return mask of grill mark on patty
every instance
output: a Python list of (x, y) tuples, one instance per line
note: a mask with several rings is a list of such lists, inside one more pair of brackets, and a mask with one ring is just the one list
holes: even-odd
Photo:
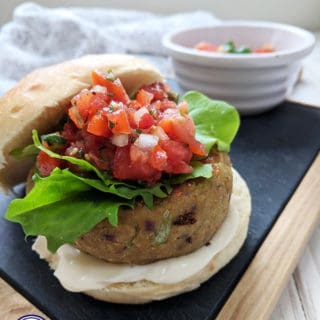
[(197, 221), (196, 217), (195, 219), (196, 209), (196, 205), (193, 205), (190, 209), (185, 212), (177, 217), (173, 223), (173, 225), (177, 225), (179, 226), (184, 225), (188, 225), (195, 224)]

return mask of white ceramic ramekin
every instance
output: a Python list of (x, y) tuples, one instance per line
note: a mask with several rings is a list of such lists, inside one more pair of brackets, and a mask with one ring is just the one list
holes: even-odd
[[(177, 81), (184, 89), (200, 91), (213, 98), (227, 101), (232, 104), (243, 114), (254, 114), (262, 112), (276, 106), (284, 100), (296, 82), (301, 66), (302, 59), (311, 52), (315, 42), (315, 38), (310, 32), (293, 26), (269, 22), (245, 21), (231, 21), (212, 26), (177, 31), (165, 36), (163, 40), (163, 44), (172, 58), (173, 65)], [(269, 53), (231, 54), (199, 51), (193, 48), (199, 41), (206, 41), (219, 45), (231, 40), (240, 45), (244, 45), (250, 48), (257, 48), (267, 43), (272, 45), (276, 51)]]

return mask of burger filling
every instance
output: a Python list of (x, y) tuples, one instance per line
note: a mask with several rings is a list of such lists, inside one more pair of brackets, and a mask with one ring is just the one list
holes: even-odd
[[(222, 193), (220, 179), (224, 177), (211, 160), (214, 150), (228, 152), (239, 126), (239, 116), (235, 108), (224, 102), (212, 100), (198, 92), (186, 92), (179, 102), (168, 86), (162, 82), (142, 86), (133, 97), (129, 97), (120, 80), (115, 78), (111, 71), (106, 74), (99, 71), (92, 71), (92, 87), (83, 90), (72, 98), (66, 107), (65, 118), (57, 131), (39, 137), (36, 129), (32, 131), (33, 144), (13, 150), (9, 154), (17, 159), (36, 157), (36, 169), (32, 174), (33, 187), (23, 199), (16, 199), (11, 202), (5, 215), (6, 219), (21, 224), (26, 235), (42, 235), (47, 238), (49, 251), (54, 252), (64, 243), (83, 245), (80, 240), (101, 223), (106, 223), (111, 228), (121, 230), (122, 219), (131, 217), (140, 221), (142, 225), (136, 222), (131, 225), (134, 239), (138, 239), (141, 229), (156, 235), (155, 245), (163, 247), (163, 256), (144, 257), (139, 263), (166, 257), (166, 245), (170, 246), (170, 239), (182, 235), (180, 239), (189, 252), (200, 244), (205, 243), (206, 239), (196, 237), (190, 230), (184, 234), (180, 221), (185, 221), (185, 215), (196, 214), (194, 203), (186, 209), (176, 205), (182, 191), (177, 186), (191, 187), (201, 181), (216, 184), (216, 198), (210, 192), (210, 201), (223, 197), (226, 201), (223, 212), (226, 212), (228, 205), (228, 187)], [(207, 197), (202, 191), (196, 199), (204, 205), (208, 205)], [(172, 201), (172, 209), (157, 204), (170, 195), (167, 203)], [(136, 208), (144, 208), (148, 214), (145, 219), (140, 218)], [(212, 213), (212, 206), (217, 212), (222, 201), (218, 201), (207, 210)], [(172, 217), (168, 221), (163, 228), (161, 221), (161, 216)], [(203, 228), (194, 223), (195, 232), (205, 233)], [(103, 239), (115, 240), (114, 234), (109, 233)], [(177, 228), (173, 219), (175, 212), (179, 223)], [(211, 237), (215, 230), (211, 226), (207, 237)], [(193, 199), (187, 190), (183, 196)], [(149, 242), (152, 247), (154, 242), (152, 237)], [(180, 246), (175, 252), (182, 252)], [(200, 204), (197, 210), (202, 211)], [(173, 231), (180, 229), (179, 234)], [(116, 239), (123, 239), (117, 235)], [(130, 239), (128, 246), (132, 244)]]
[[(95, 70), (92, 74), (92, 88), (83, 90), (72, 99), (67, 111), (68, 119), (60, 132), (42, 136), (42, 143), (44, 147), (64, 156), (69, 156), (86, 160), (100, 170), (109, 172), (115, 179), (138, 181), (153, 185), (165, 174), (185, 174), (193, 171), (190, 161), (194, 156), (201, 157), (206, 155), (205, 146), (195, 139), (195, 125), (188, 113), (188, 106), (186, 100), (178, 103), (175, 95), (171, 93), (169, 86), (163, 83), (155, 83), (143, 86), (137, 93), (134, 99), (130, 99), (121, 83), (120, 79), (114, 79), (113, 73), (104, 74)], [(41, 176), (49, 176), (55, 167), (68, 168), (74, 172), (82, 172), (80, 168), (64, 160), (50, 157), (47, 153), (40, 151), (37, 158), (37, 167)]]

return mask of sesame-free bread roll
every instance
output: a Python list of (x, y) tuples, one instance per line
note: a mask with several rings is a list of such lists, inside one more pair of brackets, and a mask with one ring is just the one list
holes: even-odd
[(40, 134), (51, 131), (59, 122), (65, 111), (65, 106), (70, 102), (71, 98), (83, 89), (91, 86), (91, 70), (98, 69), (105, 72), (111, 69), (115, 76), (120, 78), (129, 95), (133, 93), (144, 84), (149, 84), (162, 80), (162, 76), (152, 65), (138, 58), (126, 55), (91, 55), (59, 64), (36, 70), (26, 76), (12, 89), (0, 98), (0, 186), (6, 193), (16, 184), (25, 180), (34, 161), (29, 159), (17, 161), (8, 154), (15, 148), (26, 146), (32, 142), (31, 133), (32, 129), (37, 129)]

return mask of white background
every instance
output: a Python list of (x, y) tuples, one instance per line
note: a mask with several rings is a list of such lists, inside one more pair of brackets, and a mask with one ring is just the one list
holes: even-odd
[[(293, 24), (313, 30), (320, 30), (320, 0), (190, 0), (165, 0), (159, 1), (151, 0), (147, 1), (143, 0), (111, 0), (107, 1), (97, 0), (79, 0), (81, 1), (67, 0), (63, 1), (59, 0), (38, 0), (37, 3), (50, 7), (65, 6), (96, 6), (144, 10), (167, 14), (182, 11), (189, 11), (202, 9), (212, 11), (218, 18), (225, 19), (256, 19), (269, 20)], [(0, 26), (11, 19), (13, 10), (17, 5), (25, 1), (20, 0), (0, 0)]]

